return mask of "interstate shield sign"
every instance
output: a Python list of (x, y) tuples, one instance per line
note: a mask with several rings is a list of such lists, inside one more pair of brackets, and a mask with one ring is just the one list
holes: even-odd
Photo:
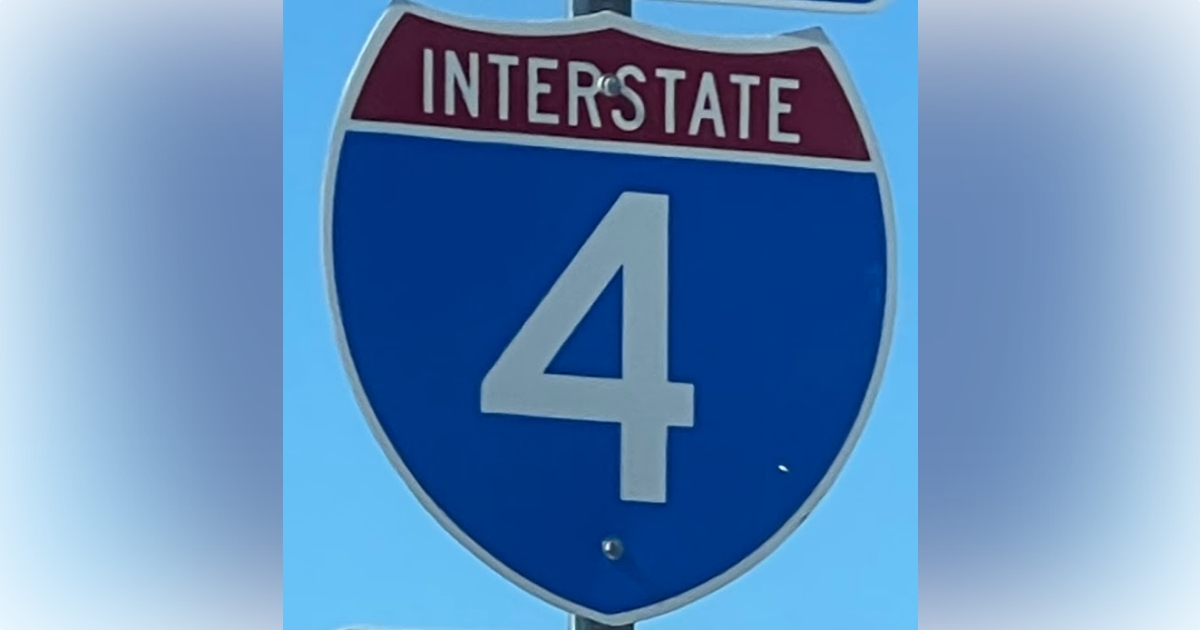
[(732, 581), (777, 548), (828, 490), (864, 427), (887, 355), (895, 298), (894, 244), (890, 198), (878, 147), (842, 62), (819, 30), (770, 38), (707, 38), (666, 31), (609, 13), (544, 23), (502, 23), (459, 18), (403, 2), (390, 7), (370, 37), (347, 86), (335, 128), (325, 185), (325, 248), (330, 292), (342, 355), (361, 407), (386, 454), (420, 502), (455, 538), (493, 569), (554, 606), (612, 625), (638, 621), (680, 607)]

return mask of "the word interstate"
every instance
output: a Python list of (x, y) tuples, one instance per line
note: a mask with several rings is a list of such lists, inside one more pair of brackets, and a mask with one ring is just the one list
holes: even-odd
[(486, 111), (502, 122), (512, 121), (518, 117), (530, 125), (580, 127), (585, 125), (597, 130), (611, 127), (626, 133), (640, 132), (649, 123), (667, 135), (711, 136), (744, 140), (796, 146), (802, 142), (798, 130), (784, 128), (795, 105), (788, 98), (802, 88), (799, 79), (724, 71), (691, 71), (669, 67), (644, 68), (631, 62), (612, 71), (621, 89), (610, 96), (602, 89), (605, 72), (591, 61), (429, 48), (422, 49), (421, 100), (423, 114), (478, 119)]

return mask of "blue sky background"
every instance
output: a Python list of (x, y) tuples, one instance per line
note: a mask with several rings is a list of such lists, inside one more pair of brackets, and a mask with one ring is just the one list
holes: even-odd
[[(418, 505), (373, 439), (355, 403), (337, 354), (324, 288), (319, 245), (319, 191), (330, 128), (343, 85), (361, 46), (386, 4), (379, 0), (287, 0), (285, 4), (284, 109), (284, 358), (284, 623), (286, 630), (332, 630), (352, 624), (436, 630), (532, 630), (564, 628), (566, 616), (510, 584), (461, 547)], [(916, 0), (894, 0), (881, 14), (846, 16), (635, 0), (635, 18), (666, 27), (693, 32), (762, 35), (822, 25), (843, 55), (871, 116), (891, 178), (900, 246), (900, 297), (892, 355), (877, 406), (862, 439), (836, 484), (805, 525), (773, 555), (741, 579), (696, 604), (640, 625), (662, 630), (803, 628), (815, 630), (913, 628), (917, 621), (917, 9)], [(565, 2), (558, 0), (430, 0), (429, 6), (462, 14), (513, 20), (565, 17)]]

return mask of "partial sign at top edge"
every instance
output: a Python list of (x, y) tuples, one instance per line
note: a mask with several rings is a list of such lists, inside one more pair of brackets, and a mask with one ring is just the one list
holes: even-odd
[(888, 4), (890, 0), (670, 0), (668, 1), (713, 4), (796, 10), (818, 12), (841, 13), (869, 13), (881, 10)]

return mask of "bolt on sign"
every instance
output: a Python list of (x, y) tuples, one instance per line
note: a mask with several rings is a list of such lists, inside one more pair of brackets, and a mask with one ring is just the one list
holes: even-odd
[(607, 11), (562, 21), (519, 23), (464, 19), (407, 2), (386, 9), (351, 74), (335, 124), (324, 189), (324, 241), (329, 291), (343, 360), (361, 407), (384, 452), (429, 514), (483, 562), (528, 592), (580, 618), (611, 625), (629, 624), (677, 609), (731, 582), (775, 550), (802, 522), (833, 483), (864, 427), (883, 373), (895, 307), (895, 251), (890, 194), (875, 138), (843, 62), (819, 30), (766, 38), (721, 38), (668, 31)]

